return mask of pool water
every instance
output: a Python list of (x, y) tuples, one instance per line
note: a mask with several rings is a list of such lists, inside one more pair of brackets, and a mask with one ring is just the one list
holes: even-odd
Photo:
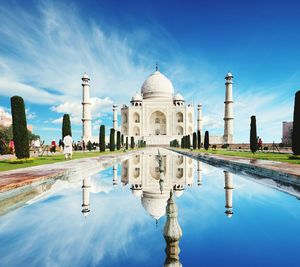
[[(163, 149), (158, 156), (157, 149), (148, 149), (143, 152), (90, 177), (73, 177), (55, 182), (49, 190), (30, 200), (23, 206), (0, 217), (0, 266), (165, 266), (229, 266), (300, 266), (299, 254), (300, 232), (300, 202), (295, 196), (285, 193), (247, 176), (240, 176)], [(180, 261), (172, 265), (165, 264), (166, 256), (166, 242), (163, 236), (163, 231), (166, 220), (165, 209), (169, 193), (172, 188), (178, 211), (177, 219), (183, 233), (179, 243), (180, 251)], [(162, 161), (163, 171), (161, 177), (158, 160)]]

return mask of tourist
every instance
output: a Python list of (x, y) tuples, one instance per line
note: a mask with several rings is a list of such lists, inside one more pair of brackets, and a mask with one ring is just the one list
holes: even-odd
[(258, 140), (258, 150), (262, 150), (261, 151), (263, 150), (262, 146), (263, 146), (262, 140), (260, 137)]
[(64, 144), (64, 151), (65, 159), (69, 159), (68, 158), (72, 159), (72, 150), (73, 152), (72, 146), (73, 140), (71, 136), (70, 135), (66, 135), (68, 136), (65, 136), (63, 140)]
[(34, 153), (37, 153), (35, 152), (40, 153), (41, 151), (41, 144), (39, 139), (38, 137), (35, 141), (34, 139)]
[(82, 144), (82, 150), (85, 151), (86, 147), (85, 141), (83, 139)]
[(11, 154), (14, 154), (15, 150), (15, 145), (13, 139), (11, 139), (9, 143), (9, 149)]
[(54, 138), (51, 143), (51, 145), (50, 152), (55, 153), (56, 151), (56, 141)]
[(61, 139), (59, 140), (59, 144), (60, 152), (62, 152), (63, 151), (64, 145), (63, 141)]

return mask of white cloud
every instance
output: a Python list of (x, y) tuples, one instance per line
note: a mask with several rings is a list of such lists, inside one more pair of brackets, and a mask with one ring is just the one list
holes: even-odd
[[(52, 106), (50, 109), (56, 113), (69, 114), (71, 118), (71, 123), (75, 125), (81, 125), (82, 121), (81, 122), (82, 116), (82, 104), (79, 102), (73, 101), (75, 102), (65, 102), (56, 106)], [(91, 100), (91, 109), (92, 119), (98, 121), (99, 121), (99, 117), (101, 117), (104, 112), (109, 112), (112, 106), (113, 102), (109, 97), (106, 97), (102, 99), (97, 97), (93, 97), (89, 100)], [(61, 124), (62, 122), (62, 116), (60, 117), (52, 120), (52, 123), (57, 124)]]

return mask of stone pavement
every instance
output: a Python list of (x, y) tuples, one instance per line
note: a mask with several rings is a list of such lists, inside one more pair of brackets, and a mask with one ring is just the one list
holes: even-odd
[(206, 153), (202, 153), (172, 149), (172, 150), (187, 156), (189, 156), (215, 166), (228, 168), (229, 171), (240, 172), (244, 172), (248, 174), (272, 179), (279, 182), (296, 186), (300, 186), (300, 164), (295, 164), (280, 162), (265, 160), (260, 160), (247, 158), (243, 158), (235, 156), (215, 155), (210, 154)]
[(48, 179), (58, 179), (63, 176), (72, 175), (76, 175), (87, 176), (95, 173), (100, 170), (109, 166), (115, 161), (117, 161), (127, 157), (132, 154), (139, 153), (142, 151), (140, 150), (137, 150), (124, 153), (118, 153), (114, 154), (102, 155), (95, 157), (78, 159), (49, 164), (13, 170), (8, 171), (0, 172), (0, 193), (20, 187), (27, 185), (40, 183)]

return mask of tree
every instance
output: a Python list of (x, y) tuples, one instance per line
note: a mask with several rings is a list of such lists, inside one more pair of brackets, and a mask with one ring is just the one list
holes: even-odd
[(93, 146), (91, 142), (92, 141), (88, 141), (87, 146), (87, 148), (90, 152), (93, 148)]
[(184, 137), (182, 137), (181, 140), (180, 147), (183, 148), (184, 148)]
[(115, 151), (115, 130), (116, 129), (112, 128), (110, 130), (110, 151)]
[(29, 158), (30, 156), (29, 147), (29, 143), (27, 125), (25, 110), (25, 105), (22, 97), (18, 96), (13, 96), (11, 99), (12, 124), (13, 130), (13, 136), (15, 147), (15, 151), (17, 158), (21, 159), (22, 158)]
[(128, 151), (129, 146), (128, 137), (126, 137), (126, 148)]
[(131, 144), (130, 145), (131, 149), (134, 149), (135, 145), (134, 138), (135, 137), (131, 136)]
[(198, 149), (201, 149), (201, 133), (199, 129), (197, 132), (197, 141)]
[(257, 137), (256, 121), (256, 117), (255, 116), (251, 116), (250, 131), (250, 149), (252, 153), (254, 153), (256, 152), (258, 148)]
[(295, 97), (294, 109), (293, 122), (292, 141), (292, 150), (294, 155), (300, 155), (300, 90), (296, 92)]
[(187, 148), (190, 149), (191, 147), (191, 142), (190, 135), (187, 135), (186, 139), (187, 137)]
[(103, 125), (100, 126), (99, 141), (99, 147), (101, 152), (104, 152), (106, 148), (105, 139), (105, 126)]
[(64, 114), (63, 118), (62, 127), (62, 140), (65, 136), (69, 135), (72, 136), (71, 127), (70, 117), (69, 114)]
[(195, 131), (193, 134), (193, 149), (196, 149), (197, 147), (197, 135)]
[(205, 150), (208, 150), (209, 146), (209, 132), (207, 131), (205, 131), (204, 142), (204, 146)]
[(120, 150), (121, 146), (121, 135), (120, 131), (117, 131), (117, 150)]

